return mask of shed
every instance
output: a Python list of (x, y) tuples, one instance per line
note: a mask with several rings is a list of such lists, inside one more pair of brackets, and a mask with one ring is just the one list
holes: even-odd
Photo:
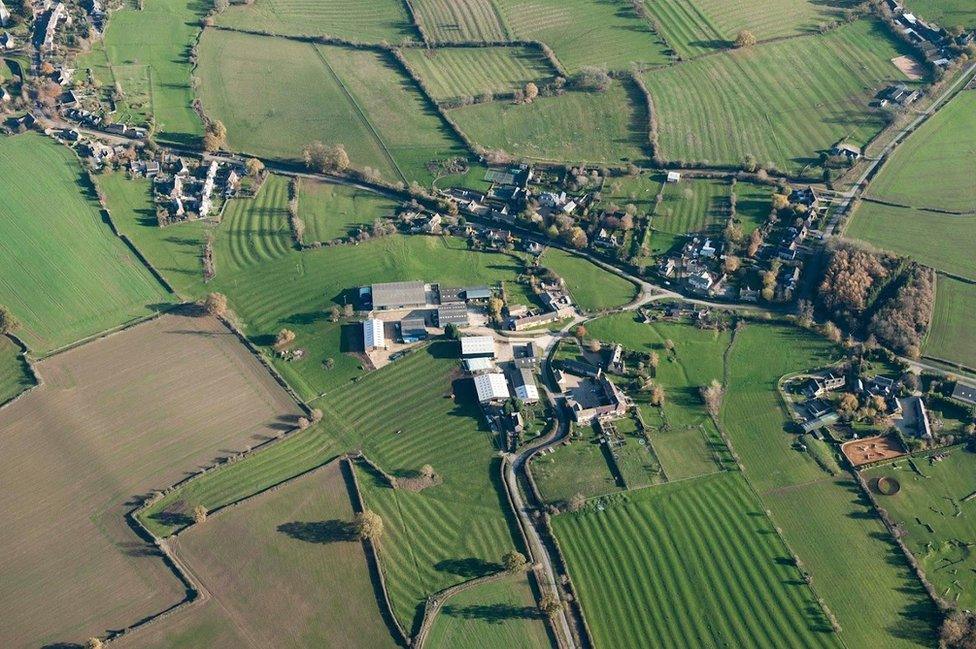
[(474, 377), (474, 381), (477, 394), (479, 401), (483, 404), (503, 401), (509, 398), (510, 394), (504, 374), (497, 372), (492, 372), (478, 375)]
[(363, 323), (364, 348), (368, 351), (374, 349), (385, 347), (384, 324), (382, 320), (374, 319), (367, 319)]
[(421, 307), (426, 305), (426, 292), (424, 283), (419, 281), (406, 281), (389, 283), (373, 284), (371, 290), (373, 308), (382, 310), (415, 307)]
[(494, 358), (495, 354), (495, 345), (493, 336), (470, 336), (460, 338), (461, 346), (461, 353), (462, 357), (467, 358), (479, 357)]
[(670, 171), (667, 175), (667, 183), (678, 183), (681, 177), (680, 172), (674, 171)]

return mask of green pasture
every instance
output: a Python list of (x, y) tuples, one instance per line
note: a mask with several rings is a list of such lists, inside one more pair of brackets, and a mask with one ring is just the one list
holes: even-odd
[(556, 75), (539, 50), (523, 47), (471, 47), (449, 48), (409, 48), (402, 50), (404, 56), (426, 85), (431, 97), (438, 102), (466, 97), (478, 98), (486, 93), (511, 95), (516, 89), (524, 88), (527, 82), (535, 82), (539, 85)]
[[(865, 477), (871, 486), (881, 477), (894, 478), (900, 485), (900, 492), (889, 496), (875, 492), (877, 501), (906, 532), (904, 539), (910, 550), (919, 561), (927, 577), (942, 597), (964, 609), (971, 609), (976, 601), (976, 557), (971, 550), (976, 538), (976, 513), (972, 496), (976, 489), (976, 456), (961, 445), (913, 459), (917, 470), (904, 460), (865, 471)], [(942, 456), (941, 460), (929, 459), (933, 456)]]
[(508, 32), (497, 9), (492, 0), (412, 0), (417, 19), (430, 39), (435, 42), (498, 42), (508, 40)]
[(822, 35), (813, 35), (737, 50), (643, 73), (658, 115), (660, 156), (673, 161), (694, 161), (736, 166), (751, 154), (757, 161), (793, 173), (819, 163), (819, 153), (842, 139), (863, 146), (886, 124), (882, 115), (867, 105), (888, 84), (907, 81), (890, 60), (910, 51), (892, 38), (878, 21), (860, 20)]
[(528, 104), (515, 104), (507, 101), (473, 105), (449, 111), (462, 130), (477, 144), (489, 149), (499, 149), (516, 156), (549, 161), (623, 164), (629, 162), (639, 164), (646, 161), (650, 155), (647, 133), (647, 110), (643, 101), (629, 84), (615, 81), (605, 93), (568, 92), (560, 96), (538, 98)]
[(471, 587), (448, 599), (432, 625), (427, 642), (430, 647), (458, 649), (479, 649), (490, 646), (504, 647), (508, 649), (549, 649), (552, 645), (547, 632), (547, 626), (539, 611), (530, 583), (524, 575), (516, 575)]
[(399, 0), (372, 0), (365, 2), (358, 0), (331, 0), (318, 2), (311, 0), (256, 0), (253, 4), (233, 4), (215, 19), (217, 25), (236, 29), (268, 31), (275, 34), (299, 36), (325, 36), (363, 43), (398, 43), (404, 40), (419, 40), (419, 34), (411, 23), (404, 4)]
[(936, 301), (931, 325), (923, 345), (922, 354), (960, 363), (969, 367), (976, 367), (976, 333), (972, 326), (972, 314), (976, 312), (976, 284), (966, 282), (940, 275), (937, 279)]
[(277, 260), (289, 254), (293, 248), (287, 208), (289, 192), (289, 180), (283, 176), (269, 175), (255, 198), (232, 199), (225, 207), (215, 245), (215, 262), (218, 274), (236, 272)]
[(544, 500), (548, 503), (567, 503), (578, 493), (587, 498), (619, 491), (621, 487), (608, 464), (606, 453), (592, 427), (584, 425), (581, 429), (582, 437), (555, 448), (551, 453), (538, 455), (532, 460), (531, 467), (532, 474)]
[(203, 133), (203, 125), (192, 107), (194, 92), (191, 86), (191, 71), (190, 50), (200, 30), (200, 21), (210, 8), (210, 4), (197, 0), (146, 0), (140, 9), (127, 2), (123, 9), (113, 12), (103, 38), (94, 40), (91, 51), (75, 62), (77, 68), (89, 68), (106, 93), (118, 88), (122, 95), (115, 121), (144, 125), (153, 117), (160, 141), (186, 146), (196, 146)]
[(0, 404), (5, 403), (35, 384), (26, 362), (21, 356), (21, 350), (15, 343), (4, 335), (0, 339)]
[(8, 307), (23, 325), (17, 334), (37, 353), (43, 353), (147, 315), (171, 300), (164, 289), (103, 221), (95, 194), (72, 151), (36, 133), (0, 138), (0, 234), (0, 303)]
[(620, 649), (646, 647), (649, 638), (664, 647), (732, 646), (747, 647), (842, 647), (816, 602), (814, 593), (803, 581), (783, 541), (763, 511), (763, 507), (739, 472), (727, 472), (594, 500), (583, 511), (556, 516), (551, 522), (582, 604), (595, 647)]
[(600, 0), (496, 0), (495, 4), (512, 37), (524, 40), (538, 40), (547, 44), (570, 74), (584, 66), (603, 66), (616, 70), (627, 70), (632, 62), (644, 64), (662, 64), (668, 62), (663, 42), (652, 30), (649, 22), (640, 18), (627, 4)]
[(299, 214), (305, 225), (304, 242), (325, 241), (350, 236), (352, 232), (362, 227), (369, 228), (375, 219), (392, 217), (398, 205), (392, 200), (358, 188), (337, 184), (307, 179), (301, 179), (299, 187)]
[(945, 28), (960, 26), (971, 30), (976, 28), (976, 7), (968, 0), (913, 0), (910, 6), (911, 10), (926, 21), (934, 22)]
[(864, 201), (857, 206), (845, 231), (846, 235), (900, 255), (912, 257), (921, 263), (943, 271), (976, 280), (976, 265), (973, 261), (973, 234), (976, 230), (976, 213), (968, 215), (947, 214), (886, 205)]
[(566, 282), (566, 286), (578, 306), (585, 311), (598, 311), (610, 309), (625, 305), (635, 297), (637, 290), (635, 285), (619, 276), (609, 272), (585, 259), (556, 248), (548, 248), (542, 257), (540, 263), (554, 272)]
[(976, 214), (976, 90), (964, 90), (938, 111), (890, 155), (866, 190), (867, 196), (913, 208), (931, 208)]

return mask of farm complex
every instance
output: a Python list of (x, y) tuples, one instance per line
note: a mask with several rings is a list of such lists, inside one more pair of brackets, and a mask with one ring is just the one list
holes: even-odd
[(0, 647), (112, 649), (285, 648), (524, 649), (766, 648), (961, 649), (976, 646), (976, 333), (976, 8), (964, 0), (200, 0), (0, 0)]

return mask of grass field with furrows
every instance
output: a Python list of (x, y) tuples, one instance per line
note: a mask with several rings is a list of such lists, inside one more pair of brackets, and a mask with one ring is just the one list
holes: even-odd
[(631, 86), (615, 81), (605, 93), (568, 92), (557, 97), (540, 97), (527, 105), (501, 101), (473, 105), (449, 111), (462, 130), (477, 144), (490, 149), (500, 149), (515, 156), (541, 160), (621, 164), (628, 162), (641, 163), (651, 157), (647, 136), (647, 107)]
[(976, 213), (976, 90), (964, 90), (937, 112), (890, 155), (866, 190), (866, 196), (914, 208), (931, 208), (961, 212)]
[(437, 101), (442, 101), (467, 97), (479, 98), (486, 93), (509, 95), (531, 81), (541, 85), (543, 81), (556, 75), (545, 59), (536, 49), (521, 47), (466, 47), (429, 49), (411, 48), (403, 50), (403, 54), (425, 83), (432, 97)]
[(867, 104), (888, 84), (907, 81), (890, 60), (909, 51), (890, 37), (880, 23), (865, 18), (822, 35), (807, 36), (786, 41), (770, 43), (646, 72), (644, 76), (654, 102), (659, 126), (660, 155), (667, 160), (707, 161), (711, 164), (738, 165), (750, 154), (762, 164), (772, 163), (779, 169), (794, 173), (811, 164), (819, 164), (819, 153), (842, 139), (864, 146), (885, 124), (884, 118)]
[(971, 609), (976, 601), (976, 560), (971, 551), (971, 545), (976, 539), (976, 513), (973, 509), (973, 502), (964, 500), (976, 491), (976, 456), (961, 445), (948, 450), (939, 462), (922, 457), (914, 459), (918, 472), (903, 461), (865, 471), (865, 478), (871, 486), (881, 477), (895, 479), (901, 487), (895, 495), (883, 495), (875, 491), (877, 501), (906, 532), (904, 539), (910, 551), (915, 554), (927, 576), (942, 597), (964, 609)]
[(627, 3), (613, 0), (494, 0), (504, 22), (513, 38), (542, 41), (547, 44), (570, 74), (585, 66), (602, 66), (617, 70), (627, 70), (632, 63), (649, 64), (663, 64), (669, 62), (663, 42), (652, 30), (648, 21), (639, 18)]
[(750, 31), (760, 40), (815, 32), (818, 26), (842, 18), (842, 9), (849, 4), (841, 0), (818, 2), (814, 0), (786, 0), (731, 2), (720, 0), (645, 0), (645, 6), (661, 27), (663, 37), (684, 59), (715, 50), (731, 47), (739, 31), (745, 29)]
[(945, 214), (862, 201), (856, 208), (845, 231), (848, 237), (861, 240), (899, 255), (910, 256), (921, 263), (943, 271), (976, 280), (976, 264), (973, 260), (972, 248), (976, 241), (976, 214), (968, 215)]
[(667, 233), (681, 235), (693, 233), (703, 233), (718, 234), (723, 229), (730, 212), (729, 194), (731, 189), (726, 181), (709, 179), (686, 179), (679, 183), (666, 183), (662, 191), (663, 199), (658, 205), (652, 221), (652, 227), (656, 230)]
[(221, 26), (247, 30), (263, 30), (278, 34), (306, 36), (326, 36), (364, 43), (378, 43), (383, 42), (398, 43), (404, 40), (419, 40), (419, 33), (411, 23), (404, 4), (401, 0), (372, 0), (365, 2), (358, 0), (256, 0), (253, 4), (234, 4), (216, 17), (216, 23)]
[(800, 570), (792, 564), (789, 551), (739, 472), (727, 472), (604, 498), (602, 510), (592, 503), (580, 512), (555, 516), (552, 523), (598, 649), (647, 647), (649, 637), (656, 645), (673, 647), (737, 646), (742, 647), (842, 647), (816, 602), (813, 591), (802, 580)]
[(325, 242), (336, 238), (350, 236), (355, 229), (362, 227), (370, 227), (375, 219), (392, 217), (398, 205), (395, 201), (361, 189), (344, 185), (307, 179), (302, 179), (299, 186), (299, 214), (305, 225), (304, 242), (318, 241)]
[(159, 141), (195, 147), (203, 133), (203, 124), (192, 107), (191, 66), (189, 51), (200, 29), (200, 21), (211, 6), (199, 0), (147, 0), (144, 4), (126, 3), (123, 9), (113, 12), (103, 39), (94, 39), (91, 51), (77, 60), (77, 68), (90, 68), (94, 77), (107, 89), (118, 88), (121, 94), (115, 121), (144, 126), (151, 115), (154, 119)]
[(556, 248), (548, 248), (539, 262), (562, 278), (575, 303), (582, 309), (588, 311), (598, 311), (624, 306), (636, 296), (637, 287), (626, 279), (607, 271), (586, 259), (571, 254)]
[(98, 202), (73, 152), (38, 134), (0, 138), (0, 178), (4, 178), (0, 206), (0, 304), (7, 306), (23, 326), (17, 333), (37, 355), (153, 313), (156, 306), (171, 301), (164, 288), (112, 232), (100, 214)]
[(93, 177), (104, 195), (114, 223), (120, 232), (128, 237), (136, 247), (183, 297), (197, 296), (203, 289), (203, 269), (202, 258), (208, 225), (202, 221), (182, 223), (163, 228), (159, 228), (152, 193), (151, 181), (143, 178), (128, 179), (123, 173), (104, 173)]
[(448, 43), (457, 42), (498, 42), (508, 40), (508, 32), (497, 9), (492, 0), (413, 0), (413, 5), (419, 22), (430, 39), (436, 42)]
[(228, 147), (253, 154), (286, 160), (299, 160), (306, 145), (316, 140), (344, 144), (354, 167), (374, 167), (388, 180), (399, 180), (394, 164), (366, 119), (346, 93), (317, 49), (308, 43), (209, 29), (204, 33), (199, 46), (200, 98), (209, 116), (223, 121), (228, 131)]
[[(170, 547), (220, 603), (218, 607), (197, 606), (162, 620), (138, 634), (139, 643), (130, 645), (150, 649), (189, 649), (202, 646), (227, 649), (260, 643), (281, 648), (356, 646), (383, 648), (397, 646), (382, 616), (361, 542), (354, 535), (351, 497), (338, 461), (328, 467), (225, 511), (170, 540)], [(211, 635), (214, 618), (221, 621), (221, 632)]]
[(289, 180), (283, 176), (269, 175), (254, 199), (243, 198), (230, 201), (225, 208), (216, 243), (215, 256), (220, 266), (217, 271), (233, 272), (280, 258), (293, 248), (287, 208), (289, 197)]
[(972, 368), (976, 368), (976, 334), (971, 325), (972, 314), (976, 311), (976, 284), (964, 282), (945, 276), (938, 276), (937, 281), (936, 301), (931, 326), (923, 345), (923, 354), (961, 363)]
[(907, 6), (913, 12), (924, 20), (934, 22), (945, 28), (960, 26), (970, 29), (976, 28), (976, 9), (970, 0), (914, 0)]
[(480, 649), (491, 646), (502, 647), (509, 649), (547, 649), (552, 646), (547, 633), (546, 624), (539, 611), (528, 580), (523, 574), (472, 587), (450, 598), (445, 604), (431, 628), (428, 638), (428, 646), (440, 649)]
[(4, 335), (0, 339), (0, 405), (15, 397), (26, 389), (35, 384), (25, 360), (21, 356), (21, 350), (15, 343)]

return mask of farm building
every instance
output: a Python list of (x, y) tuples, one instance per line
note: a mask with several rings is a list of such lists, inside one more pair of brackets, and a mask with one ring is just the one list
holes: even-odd
[(447, 287), (438, 285), (438, 293), (439, 303), (443, 305), (446, 304), (463, 302), (464, 300), (462, 295), (463, 289), (459, 287)]
[(464, 289), (465, 299), (469, 301), (474, 300), (486, 300), (491, 298), (491, 290), (486, 286), (477, 286), (473, 287), (469, 287)]
[(450, 302), (439, 305), (437, 309), (437, 320), (438, 326), (443, 328), (448, 324), (454, 324), (460, 326), (466, 326), (469, 324), (467, 308), (465, 302)]
[(678, 183), (681, 177), (680, 172), (673, 171), (669, 171), (667, 175), (667, 183)]
[(386, 310), (419, 307), (427, 306), (425, 283), (418, 281), (407, 281), (405, 282), (398, 282), (375, 284), (371, 286), (372, 305), (375, 310)]
[(478, 357), (487, 358), (494, 358), (495, 354), (495, 348), (493, 336), (469, 336), (460, 339), (461, 345), (461, 354), (463, 358), (474, 358)]
[(426, 321), (422, 318), (408, 318), (400, 321), (400, 333), (403, 343), (413, 343), (427, 338)]
[(971, 405), (976, 405), (976, 387), (965, 384), (957, 381), (951, 395), (953, 399)]
[(515, 390), (516, 397), (528, 404), (539, 402), (539, 393), (532, 374), (531, 370), (523, 368), (513, 374), (513, 383)]
[(492, 360), (488, 358), (477, 357), (464, 360), (465, 369), (472, 374), (476, 374), (493, 370), (494, 368), (494, 364)]
[(831, 148), (830, 153), (831, 156), (839, 157), (843, 157), (849, 160), (858, 160), (861, 156), (861, 150), (859, 147), (845, 143), (840, 143)]
[(483, 404), (496, 403), (503, 401), (509, 398), (510, 394), (504, 374), (496, 372), (477, 375), (473, 378), (479, 402)]
[(383, 321), (376, 319), (368, 319), (363, 322), (364, 347), (366, 351), (385, 347), (384, 325)]

